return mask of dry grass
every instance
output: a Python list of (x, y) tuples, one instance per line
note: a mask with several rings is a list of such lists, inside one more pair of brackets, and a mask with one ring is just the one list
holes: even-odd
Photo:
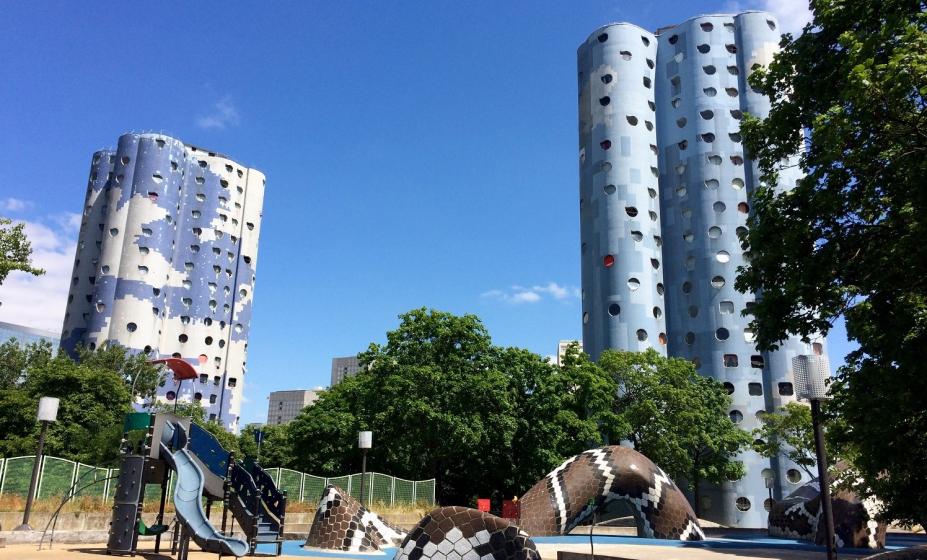
[[(434, 506), (405, 504), (391, 506), (384, 503), (375, 502), (367, 505), (368, 509), (375, 513), (383, 515), (392, 515), (413, 514), (422, 517), (434, 508)], [(314, 502), (288, 502), (287, 507), (287, 513), (313, 513), (316, 511), (318, 504)]]
[[(82, 512), (91, 513), (111, 512), (112, 502), (105, 502), (97, 497), (82, 496), (71, 500), (62, 508), (61, 512), (66, 513)], [(413, 514), (423, 518), (434, 506), (405, 504), (390, 506), (383, 503), (372, 503), (367, 505), (370, 510), (378, 514), (385, 515)], [(0, 495), (0, 512), (23, 512), (25, 507), (25, 498), (15, 495)], [(33, 505), (33, 511), (37, 513), (53, 513), (61, 503), (61, 497), (50, 497), (36, 500)], [(314, 513), (317, 508), (317, 502), (289, 502), (287, 506), (287, 513)], [(143, 503), (143, 511), (147, 513), (157, 513), (159, 508), (159, 500), (149, 500)], [(173, 513), (174, 507), (169, 496), (165, 508), (166, 512)], [(221, 503), (213, 503), (213, 511), (221, 510)]]
[[(78, 512), (111, 512), (112, 504), (104, 501), (97, 497), (81, 496), (71, 500), (60, 510), (65, 513)], [(15, 495), (0, 495), (0, 511), (7, 512), (20, 512), (25, 510), (26, 498)], [(32, 511), (39, 513), (53, 513), (61, 504), (61, 497), (40, 498), (34, 501)]]

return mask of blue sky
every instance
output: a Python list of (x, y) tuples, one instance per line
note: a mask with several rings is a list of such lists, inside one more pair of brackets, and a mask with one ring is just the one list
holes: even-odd
[[(267, 178), (243, 421), (264, 421), (268, 391), (328, 385), (331, 357), (356, 353), (397, 325), (397, 314), (421, 306), (481, 316), (498, 344), (526, 347), (544, 355), (554, 354), (557, 340), (580, 337), (575, 49), (598, 25), (623, 19), (652, 30), (703, 13), (771, 6), (785, 28), (797, 28), (807, 13), (801, 0), (635, 2), (597, 1), (473, 2), (115, 3), (7, 3), (0, 21), (0, 167), (0, 213), (26, 221), (35, 246), (37, 264), (50, 270), (41, 280), (13, 274), (0, 290), (0, 319), (59, 330), (91, 154), (127, 131), (163, 131), (262, 170)], [(840, 325), (831, 340), (832, 360), (846, 352), (845, 336)]]

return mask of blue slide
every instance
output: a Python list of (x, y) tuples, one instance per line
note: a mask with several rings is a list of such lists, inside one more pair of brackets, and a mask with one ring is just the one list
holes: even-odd
[[(230, 555), (238, 557), (245, 556), (249, 551), (248, 543), (240, 539), (224, 536), (210, 524), (203, 508), (201, 497), (203, 492), (204, 476), (186, 448), (187, 436), (183, 428), (167, 421), (162, 432), (160, 448), (161, 456), (176, 472), (176, 480), (173, 498), (177, 517), (187, 530), (196, 544), (204, 551)], [(171, 452), (169, 446), (173, 441), (176, 451)]]

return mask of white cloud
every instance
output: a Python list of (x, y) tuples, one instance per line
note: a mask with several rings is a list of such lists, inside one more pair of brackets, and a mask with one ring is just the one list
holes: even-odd
[(518, 291), (511, 295), (510, 300), (513, 303), (533, 303), (541, 300), (541, 295), (536, 292), (528, 290), (521, 290), (523, 291)]
[(579, 289), (575, 287), (560, 285), (554, 282), (548, 282), (547, 284), (528, 287), (514, 285), (508, 290), (493, 289), (482, 293), (480, 298), (514, 304), (531, 303), (536, 303), (547, 297), (557, 300), (565, 300), (573, 298), (578, 298), (580, 293)]
[(46, 270), (44, 275), (37, 277), (21, 272), (12, 272), (0, 287), (0, 320), (55, 332), (60, 332), (64, 315), (75, 253), (77, 233), (80, 221), (80, 214), (63, 213), (41, 218), (36, 221), (24, 221), (24, 231), (32, 246), (32, 265)]
[(32, 206), (32, 202), (10, 197), (4, 199), (0, 199), (0, 210), (4, 210), (10, 212), (21, 212), (28, 209)]
[(232, 96), (225, 96), (214, 104), (212, 111), (208, 114), (197, 118), (196, 123), (200, 128), (221, 130), (231, 126), (237, 126), (240, 121), (240, 115), (238, 110), (231, 97)]

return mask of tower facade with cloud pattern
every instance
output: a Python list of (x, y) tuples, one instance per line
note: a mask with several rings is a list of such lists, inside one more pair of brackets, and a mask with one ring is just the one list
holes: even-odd
[[(749, 87), (746, 80), (756, 65), (767, 65), (778, 48), (780, 34), (775, 17), (765, 12), (745, 12), (738, 15), (703, 15), (651, 33), (627, 23), (610, 24), (598, 29), (578, 48), (580, 196), (584, 347), (596, 360), (604, 349), (640, 350), (648, 347), (693, 361), (699, 373), (722, 382), (732, 397), (730, 419), (748, 431), (760, 426), (760, 417), (795, 399), (790, 359), (797, 354), (824, 352), (822, 340), (806, 344), (796, 338), (787, 339), (776, 352), (758, 352), (743, 312), (757, 297), (753, 294), (742, 294), (733, 289), (737, 267), (746, 263), (738, 236), (745, 231), (751, 195), (761, 179), (756, 165), (744, 155), (739, 123), (746, 112), (763, 118), (769, 111), (769, 100)], [(768, 498), (766, 479), (773, 479), (773, 499), (781, 499), (806, 481), (802, 471), (782, 457), (770, 461), (749, 450), (739, 456), (748, 473), (741, 479), (701, 489), (700, 516), (729, 526), (761, 527), (766, 525)], [(797, 166), (785, 166), (780, 175), (779, 189), (790, 189), (799, 177)]]
[(170, 378), (158, 390), (158, 399), (200, 402), (208, 416), (232, 431), (237, 430), (246, 372), (247, 344), (250, 324), (265, 180), (263, 173), (241, 165), (223, 155), (203, 150), (162, 134), (129, 134), (119, 137), (118, 148), (94, 153), (61, 339), (63, 349), (73, 353), (79, 344), (93, 349), (111, 342), (156, 357), (179, 357), (193, 364), (200, 378), (183, 383), (181, 393)]

